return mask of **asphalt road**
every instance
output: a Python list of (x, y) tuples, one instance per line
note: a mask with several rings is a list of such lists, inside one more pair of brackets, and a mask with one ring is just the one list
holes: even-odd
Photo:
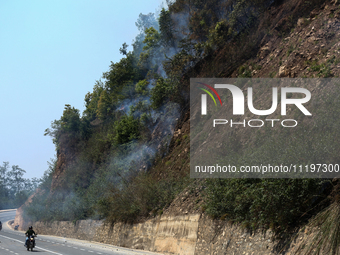
[[(107, 255), (155, 255), (160, 254), (150, 252), (135, 250), (109, 245), (102, 244), (94, 242), (89, 242), (81, 240), (51, 236), (41, 235), (37, 232), (38, 236), (36, 239), (36, 246), (33, 252), (42, 255), (94, 255), (98, 254)], [(3, 224), (3, 228), (0, 232), (0, 255), (15, 255), (30, 254), (32, 251), (27, 251), (24, 246), (25, 238), (24, 232), (20, 231), (15, 231), (9, 228), (7, 221), (14, 219), (16, 211), (15, 210), (5, 211), (0, 211), (0, 220)]]

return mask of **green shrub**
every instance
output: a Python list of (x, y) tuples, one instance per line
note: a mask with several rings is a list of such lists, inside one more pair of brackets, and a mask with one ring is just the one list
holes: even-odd
[(339, 229), (340, 215), (340, 206), (339, 201), (334, 202), (328, 207), (323, 211), (318, 214), (309, 222), (308, 227), (316, 232), (312, 238), (305, 240), (302, 247), (300, 246), (302, 248), (298, 254), (310, 254), (314, 255), (321, 254), (340, 254), (340, 247), (339, 243), (340, 235)]
[(208, 40), (211, 45), (215, 45), (218, 47), (222, 46), (222, 45), (226, 44), (227, 41), (230, 40), (229, 29), (230, 28), (226, 20), (222, 20), (222, 21), (216, 23), (215, 27), (212, 29), (210, 31), (208, 38)]
[(175, 86), (168, 80), (163, 78), (159, 78), (157, 81), (156, 85), (154, 87), (151, 91), (151, 107), (155, 109), (157, 109), (168, 101), (174, 98), (177, 90)]
[(134, 117), (130, 115), (128, 116), (123, 116), (120, 120), (115, 122), (115, 140), (118, 144), (122, 144), (127, 143), (140, 137), (140, 123), (138, 119), (134, 119)]
[(316, 197), (320, 195), (322, 186), (324, 181), (320, 179), (207, 179), (206, 200), (206, 212), (214, 218), (227, 218), (232, 221), (241, 223), (246, 227), (253, 230), (270, 228), (277, 234), (282, 232), (297, 224), (301, 216), (305, 213), (312, 207)]
[(312, 61), (314, 62), (310, 63), (310, 67), (309, 70), (314, 72), (318, 72), (318, 77), (322, 77), (327, 78), (332, 76), (332, 75), (329, 64), (327, 63), (318, 64), (317, 61)]
[(182, 191), (184, 187), (188, 184), (190, 178), (170, 178), (166, 180), (155, 180), (150, 174), (141, 174), (130, 183), (125, 183), (121, 189), (113, 188), (108, 192), (106, 196), (101, 199), (99, 205), (99, 212), (105, 217), (107, 221), (113, 223), (118, 221), (129, 222), (135, 222), (138, 216), (148, 216), (152, 211), (155, 216), (157, 211), (161, 214), (164, 207), (170, 204), (178, 193)]
[(148, 94), (147, 87), (149, 84), (149, 82), (148, 81), (144, 79), (145, 80), (140, 80), (135, 86), (135, 91), (140, 94), (144, 96)]
[(294, 48), (291, 44), (288, 48), (287, 54), (287, 58), (294, 50)]

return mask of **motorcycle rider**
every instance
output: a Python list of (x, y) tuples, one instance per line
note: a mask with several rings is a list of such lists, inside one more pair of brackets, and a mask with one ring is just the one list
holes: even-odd
[(34, 235), (34, 236), (36, 235), (35, 231), (34, 231), (32, 226), (30, 226), (28, 230), (27, 230), (25, 234), (26, 236), (26, 241), (24, 246), (27, 247), (27, 245), (29, 237)]

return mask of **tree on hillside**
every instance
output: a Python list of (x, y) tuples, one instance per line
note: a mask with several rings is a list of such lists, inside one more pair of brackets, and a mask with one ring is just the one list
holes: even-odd
[(26, 171), (22, 169), (17, 165), (13, 165), (12, 168), (12, 170), (7, 173), (8, 179), (8, 183), (9, 187), (11, 187), (10, 189), (14, 196), (20, 192), (25, 189), (26, 183), (26, 179), (23, 178), (23, 176), (26, 172)]
[(155, 18), (155, 17), (154, 13), (143, 14), (141, 13), (140, 12), (138, 20), (135, 23), (135, 24), (140, 32), (144, 32), (147, 28), (158, 26), (158, 24)]
[(75, 108), (68, 104), (66, 104), (64, 109), (63, 114), (60, 120), (61, 120), (61, 126), (63, 130), (64, 131), (73, 132), (77, 133), (79, 131), (80, 127), (80, 115), (79, 110)]
[(96, 81), (95, 86), (94, 84), (93, 92), (88, 92), (85, 96), (85, 108), (86, 108), (83, 113), (83, 117), (89, 120), (89, 121), (93, 121), (96, 117), (97, 116), (98, 102), (101, 94), (104, 89), (104, 83), (101, 81)]
[(174, 26), (171, 17), (170, 11), (163, 8), (162, 8), (159, 19), (159, 24), (161, 37), (162, 43), (166, 46), (174, 47), (175, 45), (174, 30)]
[(0, 166), (0, 209), (5, 207), (9, 200), (9, 192), (8, 185), (7, 181), (8, 181), (7, 173), (9, 165), (9, 163), (4, 161), (2, 166)]
[(35, 190), (39, 185), (41, 180), (37, 178), (34, 178), (31, 180), (23, 177), (26, 171), (22, 169), (17, 165), (13, 165), (10, 170), (9, 162), (3, 162), (3, 164), (0, 168), (0, 209), (14, 208), (22, 205), (27, 199), (30, 194), (35, 191)]

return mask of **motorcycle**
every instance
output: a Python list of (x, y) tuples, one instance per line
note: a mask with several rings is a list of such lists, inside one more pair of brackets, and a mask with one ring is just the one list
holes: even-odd
[(35, 246), (35, 238), (37, 235), (34, 236), (34, 235), (30, 236), (29, 235), (27, 242), (27, 251), (31, 250), (32, 252), (33, 250), (33, 249)]

